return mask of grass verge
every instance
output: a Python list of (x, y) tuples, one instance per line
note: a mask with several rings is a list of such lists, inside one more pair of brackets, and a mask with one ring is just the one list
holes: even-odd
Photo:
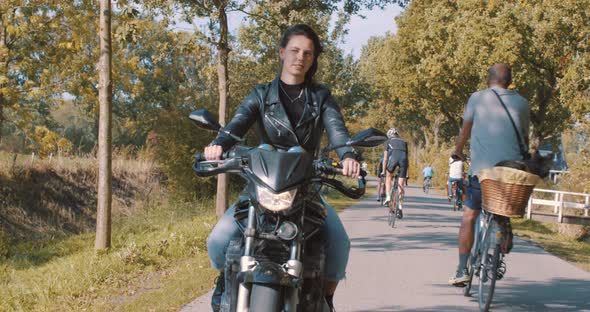
[(0, 311), (82, 311), (86, 310), (145, 311), (176, 311), (186, 303), (209, 290), (214, 273), (209, 267), (206, 246), (206, 238), (216, 219), (211, 209), (212, 201), (202, 201), (189, 203), (168, 203), (153, 206), (113, 224), (112, 248), (106, 252), (96, 253), (93, 248), (94, 242), (94, 233), (72, 236), (63, 240), (22, 243), (10, 246), (9, 254), (0, 263)]
[[(105, 252), (95, 252), (94, 247), (94, 233), (71, 236), (63, 239), (16, 243), (9, 246), (8, 253), (0, 258), (0, 311), (175, 311), (209, 290), (216, 273), (210, 269), (206, 247), (206, 237), (216, 222), (211, 199), (197, 202), (155, 203), (131, 215), (115, 221), (113, 225), (112, 248)], [(338, 212), (357, 202), (334, 191), (328, 191), (326, 197)]]
[(590, 243), (577, 241), (559, 234), (555, 224), (543, 223), (536, 221), (524, 219), (512, 219), (513, 230), (516, 235), (532, 241), (547, 251), (558, 256), (563, 259), (570, 262), (583, 269), (590, 272)]

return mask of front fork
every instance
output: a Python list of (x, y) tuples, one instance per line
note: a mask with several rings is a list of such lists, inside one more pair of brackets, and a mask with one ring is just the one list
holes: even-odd
[[(244, 254), (240, 260), (240, 271), (243, 272), (249, 271), (256, 266), (256, 261), (252, 256), (252, 252), (256, 230), (256, 212), (254, 206), (250, 204), (248, 213), (247, 226), (245, 230), (245, 243)], [(251, 286), (250, 284), (243, 282), (239, 285), (237, 300), (236, 312), (249, 312), (249, 298)]]
[[(256, 234), (256, 211), (254, 206), (250, 204), (248, 213), (247, 226), (245, 230), (245, 243), (244, 254), (240, 260), (240, 272), (250, 271), (258, 264), (252, 255), (254, 242)], [(300, 279), (303, 271), (303, 265), (300, 260), (301, 252), (302, 233), (300, 232), (297, 238), (292, 241), (290, 249), (290, 258), (284, 266), (285, 271), (290, 275)], [(239, 285), (236, 310), (238, 312), (249, 312), (249, 301), (251, 284), (243, 282)], [(290, 287), (286, 291), (284, 312), (296, 312), (299, 300), (299, 293), (298, 288)]]

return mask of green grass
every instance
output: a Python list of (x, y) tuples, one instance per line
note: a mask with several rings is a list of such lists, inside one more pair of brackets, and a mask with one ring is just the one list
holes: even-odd
[(519, 236), (532, 241), (537, 244), (545, 250), (562, 258), (572, 263), (585, 270), (590, 272), (590, 244), (586, 242), (580, 242), (564, 236), (558, 233), (554, 224), (547, 224), (536, 221), (524, 219), (512, 219), (514, 233)]
[[(102, 311), (175, 311), (210, 289), (216, 272), (209, 268), (209, 261), (206, 248), (206, 238), (217, 220), (214, 214), (212, 199), (198, 202), (155, 203), (136, 212), (130, 216), (114, 220), (112, 234), (112, 247), (106, 252), (95, 252), (94, 247), (94, 232), (59, 239), (10, 243), (7, 254), (0, 256), (0, 311), (81, 311), (85, 310)], [(357, 202), (334, 191), (328, 191), (326, 197), (338, 212)]]
[(112, 248), (106, 252), (96, 253), (93, 248), (95, 236), (91, 233), (74, 236), (58, 241), (30, 242), (17, 244), (10, 247), (9, 254), (0, 264), (0, 311), (70, 311), (95, 310), (146, 311), (152, 309), (161, 311), (176, 310), (208, 290), (215, 273), (209, 267), (206, 246), (206, 238), (216, 219), (212, 210), (211, 200), (197, 203), (171, 203), (156, 206), (114, 223), (113, 230)]

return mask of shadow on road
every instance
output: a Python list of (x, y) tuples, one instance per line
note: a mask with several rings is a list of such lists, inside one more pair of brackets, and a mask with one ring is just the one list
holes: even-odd
[(510, 283), (512, 285), (503, 285), (500, 280), (497, 285), (497, 292), (494, 296), (493, 308), (497, 309), (533, 311), (573, 311), (590, 310), (590, 281), (586, 280), (559, 278), (555, 278), (548, 282), (540, 283), (533, 281), (518, 281)]
[(420, 250), (424, 249), (437, 250), (444, 250), (457, 245), (457, 235), (454, 233), (434, 232), (431, 231), (423, 233), (401, 234), (387, 234), (367, 237), (353, 238), (351, 240), (352, 248), (359, 249), (363, 249), (370, 252), (399, 251), (404, 250)]
[(397, 306), (389, 306), (387, 307), (373, 308), (369, 310), (353, 310), (353, 312), (394, 312), (392, 311), (401, 312), (428, 312), (451, 311), (456, 311), (460, 312), (469, 311), (473, 311), (473, 309), (469, 309), (455, 306), (446, 306), (426, 307), (418, 309), (402, 309)]
[[(450, 202), (446, 199), (442, 198), (424, 197), (418, 196), (405, 196), (404, 201), (404, 202), (416, 204), (422, 204), (424, 203), (434, 205), (442, 205), (449, 206)], [(425, 196), (429, 196), (426, 193)]]

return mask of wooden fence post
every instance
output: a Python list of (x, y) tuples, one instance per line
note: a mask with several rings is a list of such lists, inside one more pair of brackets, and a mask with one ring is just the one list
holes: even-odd
[(527, 219), (529, 219), (529, 221), (532, 217), (532, 206), (533, 198), (534, 190), (529, 199), (527, 207)]
[(560, 193), (556, 192), (555, 194), (554, 201), (555, 202), (554, 207), (554, 214), (557, 214), (558, 213), (559, 201), (559, 197)]
[(563, 221), (563, 194), (559, 193), (558, 199), (559, 197), (558, 212), (558, 223), (562, 223)]

